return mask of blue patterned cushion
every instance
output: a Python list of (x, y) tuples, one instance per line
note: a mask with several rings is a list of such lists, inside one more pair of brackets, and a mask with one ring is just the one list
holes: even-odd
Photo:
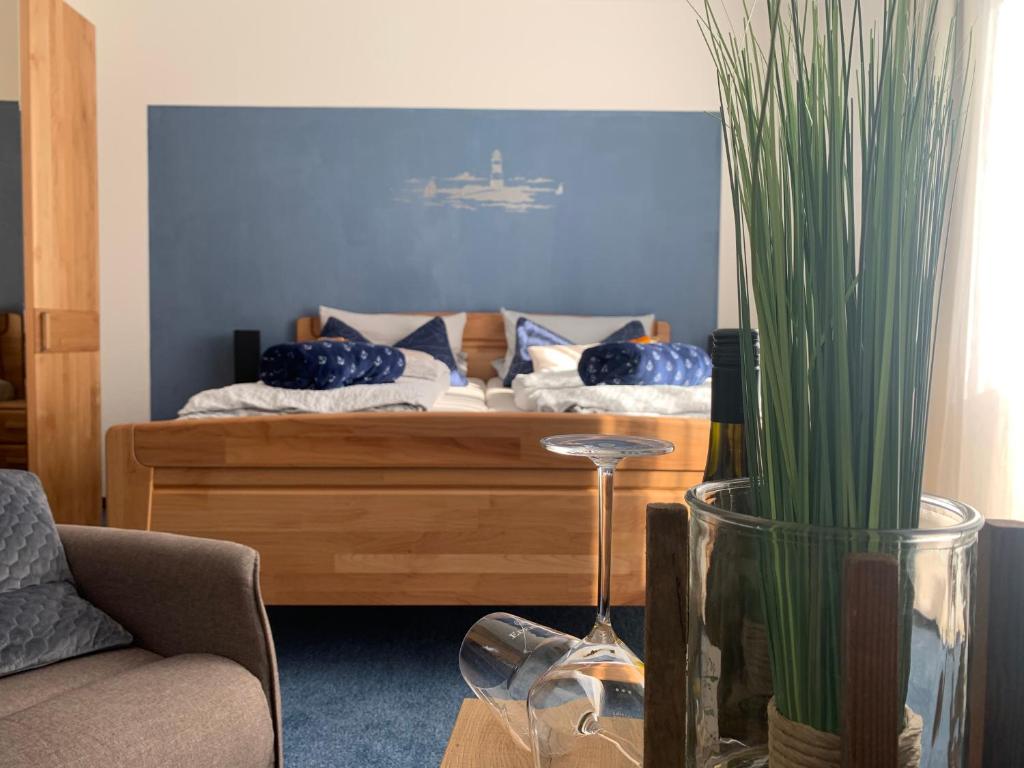
[(390, 347), (354, 341), (334, 341), (322, 339), (314, 342), (289, 343), (272, 346), (263, 353), (260, 363), (260, 381), (269, 386), (291, 389), (305, 389), (324, 390), (359, 384), (393, 383), (404, 371), (405, 357), (401, 351)]
[(357, 330), (335, 317), (331, 317), (324, 325), (320, 333), (320, 337), (337, 338), (343, 338), (349, 341), (371, 343), (367, 338)]
[[(520, 316), (516, 325), (516, 350), (503, 383), (504, 387), (510, 387), (515, 377), (521, 374), (533, 373), (533, 364), (529, 354), (529, 347), (573, 344), (573, 342), (528, 318)], [(604, 343), (627, 340), (644, 336), (646, 332), (642, 322), (634, 320), (628, 323), (605, 339)]]
[(434, 317), (394, 345), (395, 347), (421, 351), (425, 352), (446, 365), (450, 371), (450, 381), (452, 386), (466, 386), (468, 382), (467, 378), (459, 369), (449, 341), (445, 324), (440, 317)]
[(711, 374), (711, 361), (706, 351), (698, 347), (681, 343), (638, 343), (625, 341), (604, 344), (585, 350), (580, 360), (578, 371), (585, 385), (609, 384), (616, 385), (666, 385), (689, 386), (703, 383)]

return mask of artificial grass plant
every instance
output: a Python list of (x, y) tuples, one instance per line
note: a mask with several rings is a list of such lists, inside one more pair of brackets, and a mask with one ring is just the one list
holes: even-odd
[[(918, 526), (936, 316), (965, 105), (966, 58), (957, 51), (957, 21), (942, 22), (939, 0), (885, 0), (882, 18), (872, 25), (865, 20), (860, 0), (767, 0), (768, 36), (758, 36), (746, 18), (737, 30), (706, 0), (700, 24), (717, 69), (736, 237), (741, 326), (750, 329), (753, 298), (760, 336), (760, 385), (749, 341), (742, 346), (749, 465), (756, 514), (773, 520), (847, 529), (888, 530)], [(777, 707), (784, 716), (824, 731), (839, 731), (839, 591), (843, 552), (830, 549), (802, 554), (776, 542), (766, 560), (765, 610)], [(808, 617), (814, 617), (821, 632), (808, 631)]]

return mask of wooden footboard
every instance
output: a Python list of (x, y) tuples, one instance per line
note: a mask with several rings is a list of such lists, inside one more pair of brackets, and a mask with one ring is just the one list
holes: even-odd
[(685, 489), (700, 480), (707, 445), (708, 421), (607, 415), (380, 413), (171, 421), (113, 427), (107, 434), (108, 522), (112, 526), (156, 530), (237, 541), (255, 548), (261, 553), (263, 598), (270, 604), (380, 604), (567, 605), (592, 603), (595, 599), (596, 497), (594, 470), (587, 460), (555, 456), (540, 448), (540, 437), (563, 433), (614, 433), (658, 437), (675, 442), (676, 452), (665, 457), (626, 460), (617, 474), (613, 598), (616, 603), (641, 604), (644, 598), (644, 513), (647, 503), (680, 501)]

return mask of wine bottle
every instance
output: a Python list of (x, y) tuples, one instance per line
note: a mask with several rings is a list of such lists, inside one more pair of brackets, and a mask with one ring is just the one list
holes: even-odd
[[(748, 476), (741, 367), (740, 329), (718, 329), (711, 336), (712, 375), (711, 427), (706, 465), (703, 481), (723, 481)], [(753, 336), (755, 367), (759, 360), (757, 331), (751, 331)]]
[[(717, 688), (705, 692), (704, 708), (717, 710), (717, 725), (719, 738), (758, 743), (760, 723), (766, 719), (767, 698), (760, 687), (753, 686), (746, 659), (750, 657), (749, 639), (765, 636), (759, 606), (748, 600), (723, 600), (724, 596), (759, 594), (756, 586), (758, 577), (755, 553), (749, 551), (752, 542), (738, 537), (726, 537), (717, 543), (710, 557), (708, 578), (709, 598), (706, 608), (707, 646), (702, 650), (706, 658), (715, 659), (719, 670)], [(720, 481), (748, 477), (740, 340), (743, 332), (739, 329), (718, 329), (711, 336), (712, 379), (711, 428), (704, 481)], [(745, 496), (732, 496), (728, 503), (732, 511), (747, 514), (751, 513)], [(755, 366), (759, 363), (758, 333), (752, 330)]]

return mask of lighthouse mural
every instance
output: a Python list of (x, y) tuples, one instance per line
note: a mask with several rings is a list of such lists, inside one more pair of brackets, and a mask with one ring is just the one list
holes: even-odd
[(504, 188), (503, 168), (502, 155), (500, 149), (496, 149), (492, 152), (491, 159), (491, 168), (490, 187), (493, 189), (500, 189)]
[(406, 179), (395, 195), (396, 201), (433, 207), (447, 207), (470, 211), (484, 209), (494, 209), (517, 213), (551, 209), (565, 192), (564, 184), (543, 175), (529, 176), (515, 176), (506, 181), (503, 152), (497, 147), (490, 154), (490, 175), (479, 175), (467, 170), (452, 176)]

